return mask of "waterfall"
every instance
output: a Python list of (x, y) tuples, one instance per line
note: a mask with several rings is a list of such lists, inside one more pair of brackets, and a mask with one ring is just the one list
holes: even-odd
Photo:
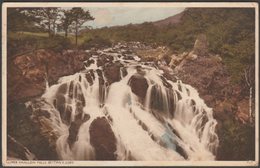
[[(50, 117), (59, 117), (59, 120), (52, 118), (52, 125), (59, 127), (59, 136), (56, 142), (56, 148), (59, 158), (65, 160), (95, 160), (97, 155), (95, 147), (91, 141), (90, 129), (93, 121), (101, 117), (105, 117), (116, 139), (116, 149), (114, 153), (117, 160), (211, 160), (215, 160), (216, 149), (218, 146), (218, 137), (215, 132), (215, 128), (217, 123), (213, 116), (212, 109), (208, 107), (200, 97), (196, 89), (188, 85), (183, 83), (179, 80), (175, 82), (164, 78), (164, 72), (151, 63), (141, 62), (139, 57), (133, 54), (126, 54), (123, 44), (119, 44), (110, 49), (98, 50), (99, 56), (94, 55), (88, 60), (84, 62), (86, 69), (73, 75), (60, 78), (57, 84), (50, 86), (42, 96), (46, 103), (51, 104), (49, 112), (58, 111), (58, 113)], [(120, 79), (108, 84), (109, 76), (105, 75), (106, 71), (105, 66), (108, 63), (113, 64), (120, 63), (119, 73)], [(99, 58), (108, 61), (103, 65), (98, 65)], [(140, 87), (139, 92), (135, 87)], [(141, 92), (145, 92), (143, 98)]]

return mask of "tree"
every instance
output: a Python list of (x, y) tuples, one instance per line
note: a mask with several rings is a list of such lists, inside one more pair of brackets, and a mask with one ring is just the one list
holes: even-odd
[(61, 22), (60, 26), (63, 31), (64, 29), (66, 39), (67, 37), (69, 28), (72, 23), (73, 19), (72, 21), (72, 14), (71, 10), (62, 10), (63, 14), (63, 16), (61, 18)]
[(8, 32), (11, 31), (19, 31), (32, 30), (39, 28), (34, 24), (39, 20), (34, 17), (30, 16), (28, 16), (23, 12), (27, 9), (23, 8), (8, 8), (7, 11), (7, 27)]
[(56, 29), (57, 25), (57, 21), (59, 20), (60, 16), (60, 9), (56, 7), (49, 7), (47, 8), (33, 8), (26, 10), (25, 14), (32, 17), (38, 18), (39, 20), (38, 24), (44, 28), (48, 30), (49, 36), (50, 37), (54, 34), (55, 34)]
[(71, 9), (72, 25), (75, 32), (75, 37), (76, 47), (78, 43), (78, 34), (79, 30), (84, 23), (91, 20), (94, 20), (94, 17), (91, 16), (89, 12), (90, 11), (86, 11), (79, 7), (75, 7)]

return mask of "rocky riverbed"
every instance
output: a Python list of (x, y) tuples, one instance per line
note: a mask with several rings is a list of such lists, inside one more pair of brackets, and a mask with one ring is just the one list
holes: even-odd
[[(10, 158), (31, 159), (58, 159), (62, 157), (66, 158), (68, 156), (62, 156), (55, 150), (57, 147), (57, 141), (61, 136), (62, 125), (55, 129), (56, 125), (52, 121), (58, 111), (64, 111), (61, 116), (61, 123), (69, 125), (67, 141), (69, 146), (73, 145), (78, 138), (79, 128), (86, 121), (91, 120), (91, 116), (85, 115), (83, 117), (78, 114), (72, 122), (64, 107), (64, 102), (67, 101), (63, 97), (66, 92), (67, 87), (75, 87), (73, 83), (68, 85), (59, 86), (59, 94), (54, 109), (50, 103), (40, 97), (47, 91), (49, 87), (59, 83), (60, 77), (72, 75), (79, 72), (87, 71), (85, 75), (87, 81), (89, 85), (93, 85), (95, 77), (98, 78), (99, 86), (99, 95), (101, 103), (105, 98), (104, 89), (114, 83), (119, 81), (130, 73), (124, 64), (132, 64), (140, 61), (143, 65), (134, 64), (136, 72), (130, 79), (128, 84), (131, 88), (131, 90), (138, 98), (138, 102), (145, 104), (147, 92), (150, 85), (144, 75), (146, 71), (143, 66), (155, 67), (164, 74), (161, 79), (165, 88), (171, 88), (172, 86), (168, 81), (176, 82), (180, 80), (184, 83), (192, 86), (198, 91), (199, 95), (205, 102), (207, 106), (213, 109), (213, 115), (217, 120), (217, 131), (220, 135), (223, 128), (222, 123), (230, 119), (236, 119), (244, 123), (248, 123), (250, 118), (248, 108), (249, 104), (248, 97), (242, 94), (242, 89), (238, 86), (232, 86), (230, 82), (230, 77), (226, 68), (222, 62), (221, 57), (217, 55), (213, 55), (207, 51), (207, 43), (205, 37), (201, 36), (197, 40), (192, 51), (176, 54), (172, 53), (167, 47), (161, 46), (154, 47), (137, 42), (123, 43), (117, 44), (110, 48), (93, 48), (89, 50), (67, 50), (62, 53), (58, 53), (48, 50), (40, 50), (8, 60), (8, 88), (7, 92), (8, 108), (7, 116), (8, 118), (8, 154)], [(89, 127), (90, 138), (89, 142), (94, 149), (88, 148), (95, 151), (96, 156), (90, 156), (89, 159), (106, 160), (114, 160), (119, 156), (114, 154), (118, 147), (116, 144), (117, 136), (113, 131), (113, 127), (109, 124), (113, 118), (98, 116)], [(82, 111), (84, 106), (83, 95), (77, 94), (77, 100), (79, 111)], [(187, 158), (187, 151), (180, 147), (179, 152), (183, 158)], [(215, 153), (217, 159), (223, 159), (221, 151)], [(134, 155), (128, 154), (128, 159), (135, 160)], [(36, 157), (28, 157), (28, 151), (34, 155)], [(147, 129), (145, 124), (140, 121), (142, 127)], [(11, 148), (15, 142), (17, 148)], [(222, 144), (220, 136), (220, 149)], [(117, 60), (113, 59), (117, 56)], [(157, 119), (162, 117), (157, 116)]]

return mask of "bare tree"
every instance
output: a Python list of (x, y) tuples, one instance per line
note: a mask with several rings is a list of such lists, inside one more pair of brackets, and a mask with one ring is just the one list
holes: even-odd
[(244, 69), (244, 75), (246, 84), (249, 89), (249, 120), (251, 124), (253, 120), (252, 109), (252, 103), (253, 99), (252, 101), (253, 97), (252, 98), (253, 94), (252, 92), (253, 88), (253, 80), (251, 76), (252, 70), (251, 66), (248, 66), (250, 67)]

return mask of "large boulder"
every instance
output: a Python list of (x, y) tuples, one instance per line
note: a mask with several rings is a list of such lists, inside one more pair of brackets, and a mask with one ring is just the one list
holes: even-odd
[(70, 123), (69, 131), (69, 135), (67, 141), (70, 147), (72, 147), (72, 145), (77, 139), (78, 134), (80, 126), (85, 122), (89, 120), (90, 116), (87, 114), (81, 115), (83, 114), (78, 114), (75, 118), (75, 120), (74, 121)]
[(107, 79), (108, 83), (111, 84), (114, 82), (118, 82), (121, 78), (120, 73), (120, 67), (121, 67), (123, 66), (119, 63), (115, 63), (113, 64), (109, 64), (104, 67), (104, 74)]
[(205, 34), (202, 34), (198, 35), (198, 36), (195, 42), (193, 49), (193, 53), (199, 56), (207, 56), (208, 54), (208, 43), (207, 38)]
[(147, 81), (142, 75), (136, 74), (132, 76), (129, 81), (129, 84), (133, 93), (135, 94), (143, 101), (145, 98), (148, 87), (148, 85)]
[(97, 161), (98, 160), (116, 160), (116, 153), (115, 155), (116, 149), (116, 139), (114, 134), (112, 130), (110, 125), (105, 117), (99, 117), (93, 121), (90, 126), (90, 142), (93, 147), (94, 147)]
[(242, 123), (246, 123), (250, 122), (250, 116), (251, 118), (250, 114), (251, 116), (250, 112), (249, 99), (245, 99), (247, 98), (243, 99), (237, 103), (237, 109), (238, 107), (236, 115), (237, 119), (241, 121)]

